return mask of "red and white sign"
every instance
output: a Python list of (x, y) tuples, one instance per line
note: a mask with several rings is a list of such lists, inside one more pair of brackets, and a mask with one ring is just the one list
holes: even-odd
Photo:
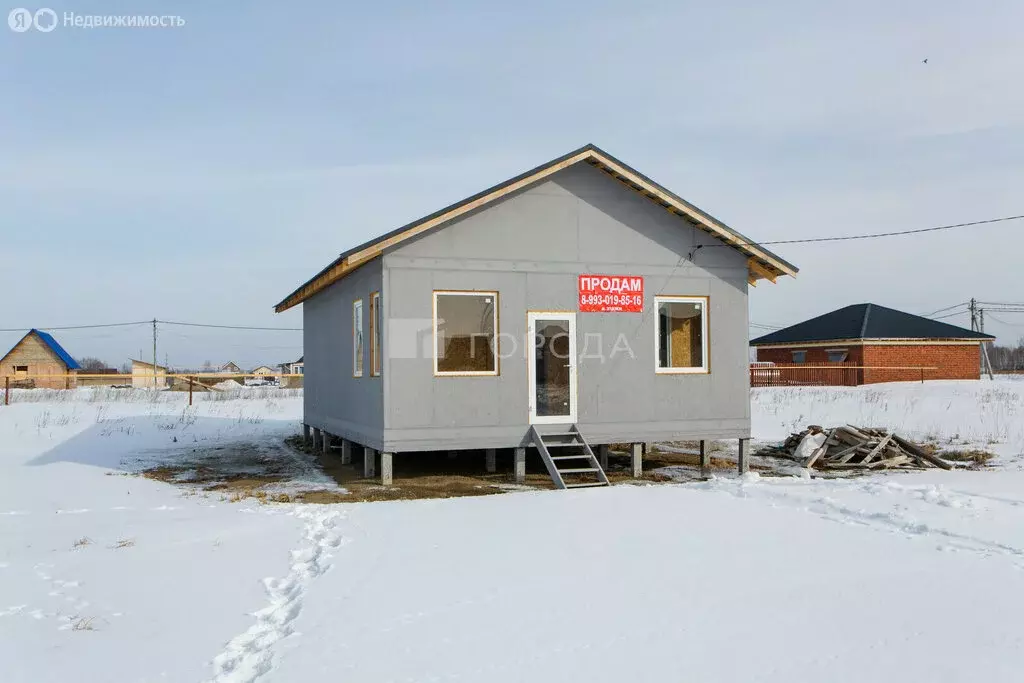
[(582, 274), (578, 278), (579, 310), (583, 312), (643, 312), (644, 281), (642, 276), (617, 276)]

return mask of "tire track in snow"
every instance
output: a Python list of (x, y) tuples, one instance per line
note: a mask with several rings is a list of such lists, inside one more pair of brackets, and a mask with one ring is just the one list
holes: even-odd
[(295, 515), (306, 520), (303, 546), (291, 552), (292, 563), (288, 574), (283, 578), (267, 578), (262, 581), (270, 604), (254, 613), (256, 620), (250, 628), (227, 643), (224, 651), (213, 659), (214, 674), (208, 683), (254, 683), (274, 668), (275, 644), (294, 633), (294, 623), (301, 612), (305, 595), (310, 584), (329, 569), (332, 553), (344, 543), (336, 524), (346, 515), (327, 506), (313, 505), (297, 509)]

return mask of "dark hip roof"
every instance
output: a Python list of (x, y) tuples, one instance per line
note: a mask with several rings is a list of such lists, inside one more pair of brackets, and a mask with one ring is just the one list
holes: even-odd
[(751, 340), (751, 345), (760, 345), (858, 339), (966, 339), (991, 340), (996, 337), (953, 325), (870, 303), (848, 306)]

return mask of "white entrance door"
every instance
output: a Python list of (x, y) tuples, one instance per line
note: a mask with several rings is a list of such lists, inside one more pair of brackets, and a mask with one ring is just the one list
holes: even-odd
[(527, 360), (529, 400), (529, 420), (530, 424), (575, 423), (577, 419), (577, 364), (576, 321), (575, 313), (557, 312), (528, 312), (528, 338), (532, 348), (528, 350)]

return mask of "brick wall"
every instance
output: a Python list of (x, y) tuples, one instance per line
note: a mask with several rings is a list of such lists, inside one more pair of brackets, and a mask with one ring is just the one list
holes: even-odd
[[(891, 346), (866, 344), (864, 350), (864, 364), (868, 366), (931, 366), (939, 369), (925, 371), (925, 379), (980, 379), (980, 344), (958, 345), (936, 343), (928, 345)], [(865, 383), (898, 381), (921, 381), (921, 370), (889, 370), (865, 370)]]
[[(980, 379), (980, 348), (979, 344), (959, 345), (937, 343), (926, 345), (848, 345), (838, 344), (826, 347), (806, 347), (805, 365), (823, 365), (828, 363), (827, 349), (847, 349), (849, 353), (847, 361), (861, 366), (934, 367), (938, 369), (925, 371), (925, 379)], [(881, 370), (858, 370), (857, 383), (872, 383), (898, 381), (921, 381), (921, 370)], [(788, 365), (793, 363), (793, 351), (802, 349), (796, 347), (776, 349), (756, 348), (757, 361)]]

